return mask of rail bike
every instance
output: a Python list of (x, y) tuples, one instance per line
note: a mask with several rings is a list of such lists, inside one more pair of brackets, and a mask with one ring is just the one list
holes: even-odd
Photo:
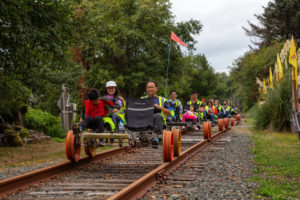
[(126, 142), (129, 146), (134, 147), (148, 146), (151, 145), (151, 142), (154, 137), (159, 137), (163, 146), (163, 159), (166, 163), (172, 160), (174, 156), (179, 156), (181, 151), (181, 130), (174, 128), (170, 130), (165, 129), (162, 136), (157, 136), (157, 134), (153, 132), (153, 112), (154, 114), (153, 99), (129, 99), (126, 110), (126, 121), (125, 130), (121, 133), (117, 133), (106, 131), (102, 133), (96, 133), (92, 131), (80, 131), (79, 124), (74, 124), (71, 131), (69, 129), (66, 139), (66, 154), (68, 159), (74, 162), (78, 162), (80, 158), (82, 142), (83, 142), (84, 149), (87, 156), (92, 157), (96, 156), (96, 151), (99, 140), (109, 140), (115, 143), (118, 142), (120, 147)]

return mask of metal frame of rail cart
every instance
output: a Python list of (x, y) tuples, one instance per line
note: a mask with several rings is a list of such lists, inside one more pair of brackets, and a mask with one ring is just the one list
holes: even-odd
[[(80, 157), (81, 147), (81, 141), (83, 140), (86, 155), (93, 158), (96, 154), (97, 143), (99, 139), (113, 139), (119, 141), (119, 146), (122, 146), (124, 140), (128, 140), (128, 144), (132, 147), (147, 146), (150, 144), (153, 137), (157, 137), (152, 129), (153, 123), (153, 114), (154, 110), (153, 103), (153, 99), (129, 99), (126, 110), (127, 122), (124, 133), (98, 133), (82, 131), (82, 133), (79, 129), (78, 124), (74, 124), (71, 131), (70, 129), (67, 134), (66, 143), (66, 154), (68, 159), (74, 162), (78, 162)], [(163, 160), (166, 162), (172, 161), (174, 156), (179, 156), (181, 151), (181, 130), (173, 128), (172, 131), (164, 130), (163, 135)]]

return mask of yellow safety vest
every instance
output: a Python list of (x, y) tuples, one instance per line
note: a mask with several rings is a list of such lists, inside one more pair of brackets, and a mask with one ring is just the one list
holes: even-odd
[[(164, 107), (164, 103), (168, 101), (164, 98), (159, 96), (157, 96), (159, 99), (159, 105), (160, 107)], [(162, 116), (164, 120), (164, 124), (166, 125), (166, 121), (167, 115), (165, 114), (161, 111), (161, 113), (160, 113)], [(149, 96), (147, 95), (140, 98), (143, 99), (149, 98)]]

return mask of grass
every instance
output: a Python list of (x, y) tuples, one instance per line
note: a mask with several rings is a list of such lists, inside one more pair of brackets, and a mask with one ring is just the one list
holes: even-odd
[(253, 153), (255, 154), (254, 162), (256, 163), (255, 176), (250, 180), (252, 181), (260, 183), (257, 191), (258, 195), (262, 196), (271, 197), (271, 199), (283, 200), (286, 199), (299, 199), (300, 195), (300, 140), (298, 140), (296, 134), (286, 133), (281, 133), (262, 131), (254, 131), (253, 137), (254, 141)]

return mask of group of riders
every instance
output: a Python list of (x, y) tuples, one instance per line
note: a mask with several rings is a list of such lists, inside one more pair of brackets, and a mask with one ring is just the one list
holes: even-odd
[[(152, 143), (156, 145), (159, 143), (165, 125), (169, 122), (185, 122), (188, 120), (195, 122), (202, 120), (210, 120), (214, 126), (217, 118), (229, 117), (232, 115), (237, 115), (238, 109), (231, 104), (229, 106), (225, 100), (222, 106), (219, 101), (211, 99), (207, 101), (206, 99), (199, 100), (197, 92), (192, 92), (190, 99), (184, 106), (177, 97), (177, 93), (174, 89), (170, 94), (170, 100), (157, 95), (158, 85), (155, 81), (152, 80), (147, 82), (146, 87), (146, 96), (140, 97), (143, 99), (152, 98), (154, 107), (153, 122), (153, 131), (157, 137), (152, 138)], [(126, 123), (125, 114), (126, 102), (120, 94), (119, 90), (115, 81), (108, 81), (102, 95), (97, 89), (91, 89), (87, 95), (88, 99), (84, 103), (80, 121), (80, 125), (79, 127), (81, 131), (85, 128), (92, 129), (99, 133), (103, 132), (106, 126), (113, 132), (117, 132), (124, 127)], [(194, 124), (193, 129), (198, 130), (197, 126)], [(100, 141), (100, 146), (104, 145), (104, 141)], [(185, 129), (185, 125), (180, 128)]]

